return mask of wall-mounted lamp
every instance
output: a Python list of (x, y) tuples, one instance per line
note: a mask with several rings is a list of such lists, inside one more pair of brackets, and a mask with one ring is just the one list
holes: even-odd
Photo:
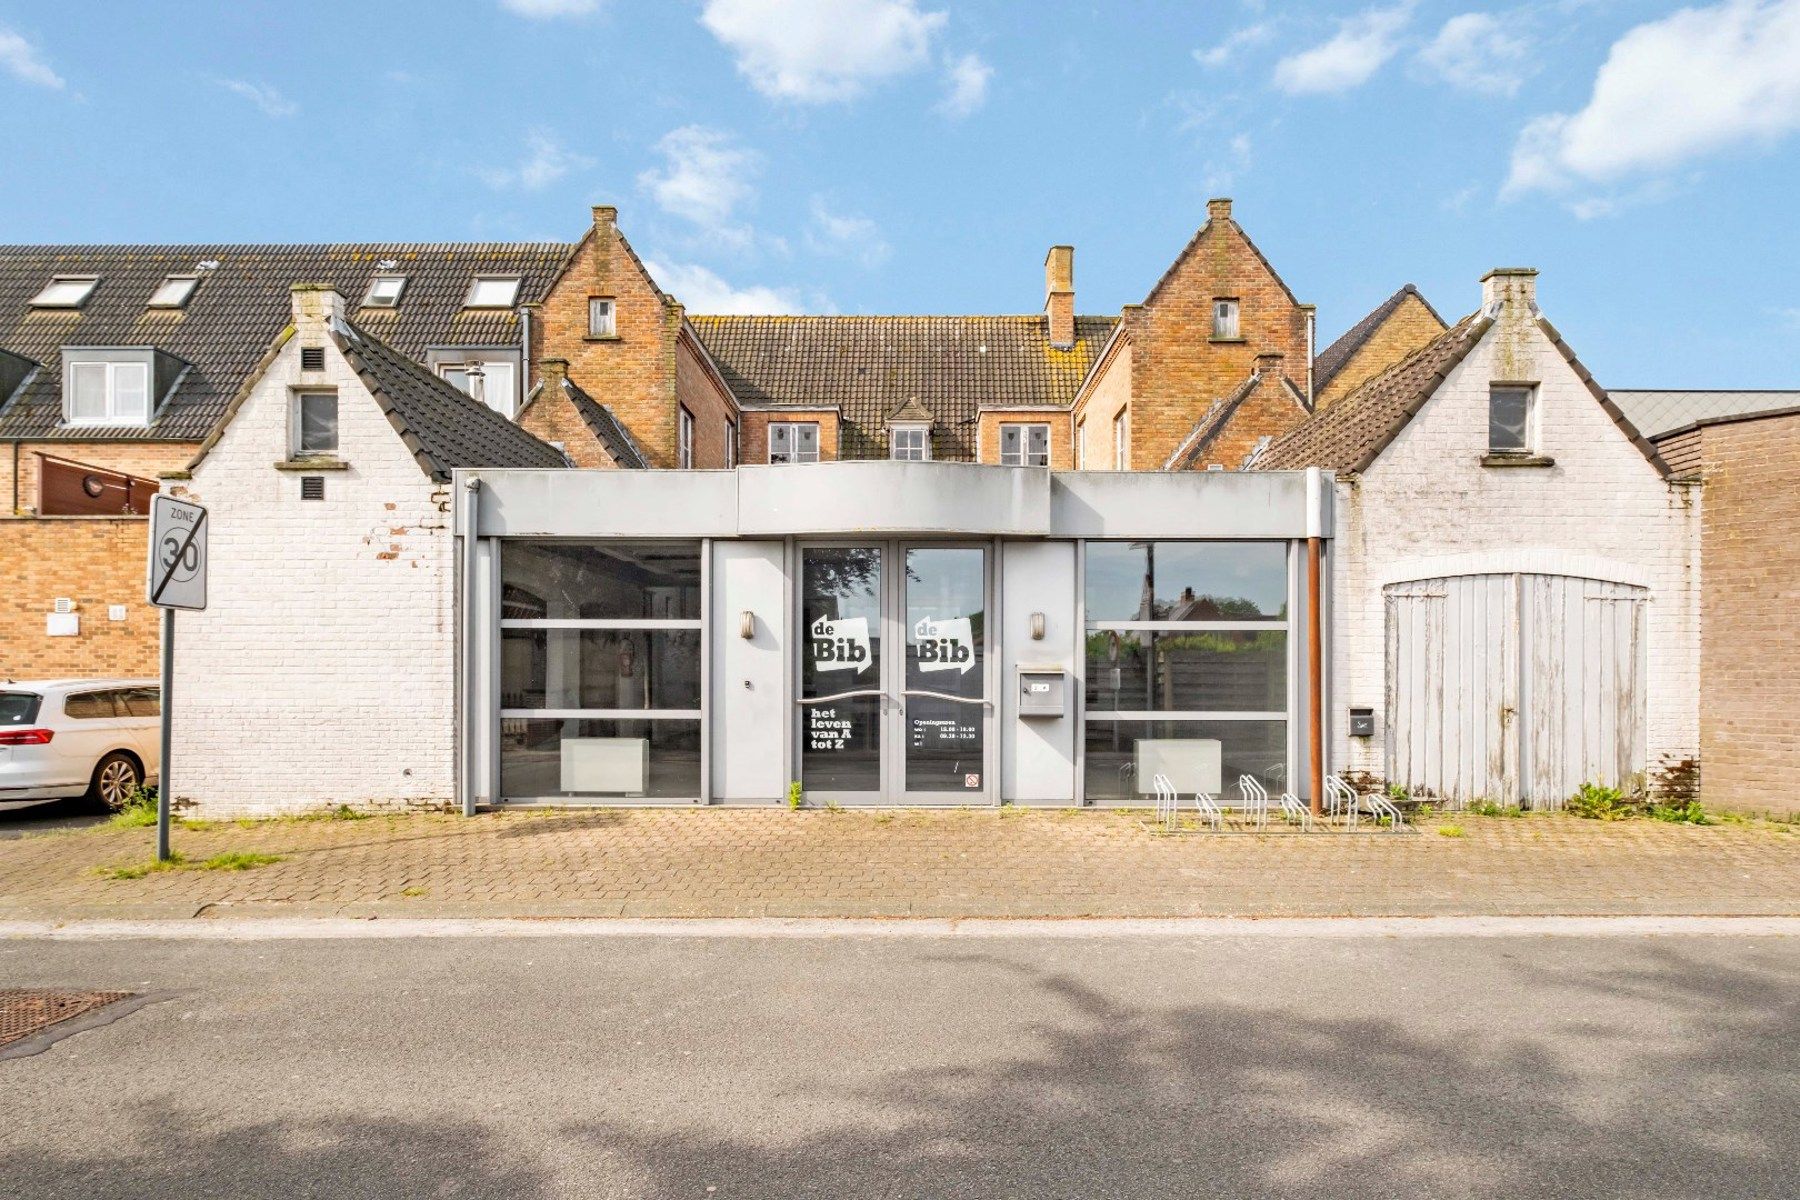
[(739, 636), (747, 641), (755, 636), (756, 620), (754, 613), (749, 610), (745, 610), (740, 613)]
[(1046, 620), (1044, 612), (1034, 612), (1030, 614), (1029, 624), (1030, 636), (1032, 640), (1043, 640), (1046, 632)]

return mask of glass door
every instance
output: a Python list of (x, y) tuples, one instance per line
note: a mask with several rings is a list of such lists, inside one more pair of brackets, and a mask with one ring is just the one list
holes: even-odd
[(989, 767), (991, 690), (987, 619), (988, 553), (982, 546), (882, 544), (801, 546), (800, 551), (799, 765), (802, 788), (814, 802), (938, 804), (988, 803), (994, 795)]
[(987, 550), (971, 546), (911, 546), (903, 549), (905, 568), (895, 605), (903, 621), (902, 693), (895, 708), (901, 727), (893, 733), (901, 752), (894, 788), (900, 802), (934, 804), (983, 802), (991, 796), (987, 767), (989, 713), (987, 633)]
[(817, 802), (876, 803), (884, 792), (884, 728), (888, 709), (884, 659), (885, 589), (883, 544), (855, 546), (806, 546), (800, 550), (800, 645), (803, 649), (799, 671), (800, 779), (808, 798)]

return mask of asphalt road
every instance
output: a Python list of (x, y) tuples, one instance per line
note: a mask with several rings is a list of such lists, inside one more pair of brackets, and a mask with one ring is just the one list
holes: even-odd
[(0, 1192), (15, 1197), (271, 1196), (970, 1197), (1789, 1197), (1800, 1193), (1800, 937), (1641, 937), (555, 938), (425, 940), (0, 942), (0, 985), (141, 989), (155, 1002), (26, 1057), (0, 1059)]

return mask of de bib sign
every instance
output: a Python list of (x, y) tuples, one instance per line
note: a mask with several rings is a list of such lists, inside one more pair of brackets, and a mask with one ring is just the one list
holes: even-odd
[(873, 664), (866, 617), (831, 620), (821, 615), (811, 626), (809, 639), (812, 660), (817, 670), (850, 670), (859, 674)]
[(152, 498), (148, 561), (147, 600), (151, 605), (173, 609), (204, 610), (207, 606), (207, 510), (201, 505), (175, 499), (159, 493)]

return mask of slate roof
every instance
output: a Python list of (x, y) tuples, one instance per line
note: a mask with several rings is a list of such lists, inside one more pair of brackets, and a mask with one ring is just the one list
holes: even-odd
[(842, 453), (846, 458), (885, 454), (885, 421), (914, 398), (934, 419), (934, 456), (955, 461), (974, 460), (976, 417), (983, 407), (1069, 406), (1117, 322), (1117, 317), (1076, 317), (1075, 345), (1065, 350), (1051, 347), (1042, 315), (1023, 316), (689, 316), (691, 325), (738, 399), (745, 406), (837, 407), (844, 422)]
[(1703, 421), (1762, 413), (1800, 406), (1800, 390), (1755, 390), (1733, 391), (1664, 389), (1620, 390), (1609, 389), (1609, 395), (1635, 427), (1647, 437), (1655, 439)]
[[(519, 342), (518, 320), (512, 311), (463, 309), (470, 281), (477, 274), (520, 275), (519, 303), (539, 299), (572, 249), (568, 243), (364, 243), (360, 244), (250, 245), (0, 246), (0, 348), (34, 361), (39, 369), (0, 410), (0, 439), (85, 440), (135, 439), (197, 441), (207, 437), (276, 334), (291, 318), (291, 285), (304, 281), (335, 285), (363, 327), (406, 355), (423, 357), (427, 346), (509, 346)], [(61, 350), (64, 345), (158, 347), (191, 365), (149, 428), (73, 429), (61, 426)], [(54, 275), (86, 275), (102, 278), (86, 305), (76, 310), (33, 310), (28, 303)], [(409, 279), (396, 310), (358, 309), (370, 280), (386, 258)], [(148, 309), (147, 299), (167, 275), (197, 273), (203, 278), (183, 310)], [(217, 269), (196, 271), (205, 261), (217, 261)]]
[(1275, 470), (1321, 467), (1343, 472), (1363, 471), (1427, 401), (1444, 378), (1472, 350), (1493, 322), (1477, 314), (1466, 317), (1435, 339), (1274, 441), (1257, 463), (1258, 469)]
[(569, 466), (563, 454), (483, 403), (474, 400), (426, 368), (348, 322), (332, 332), (333, 340), (378, 402), (427, 475), (447, 483), (454, 468), (557, 468)]
[(1314, 362), (1314, 393), (1323, 390), (1407, 298), (1413, 295), (1443, 324), (1442, 319), (1412, 283), (1407, 283), (1360, 320), (1316, 356)]
[(617, 465), (622, 468), (643, 469), (648, 467), (648, 462), (628, 431), (609, 407), (594, 400), (577, 385), (565, 377), (562, 382), (565, 392), (584, 423)]

